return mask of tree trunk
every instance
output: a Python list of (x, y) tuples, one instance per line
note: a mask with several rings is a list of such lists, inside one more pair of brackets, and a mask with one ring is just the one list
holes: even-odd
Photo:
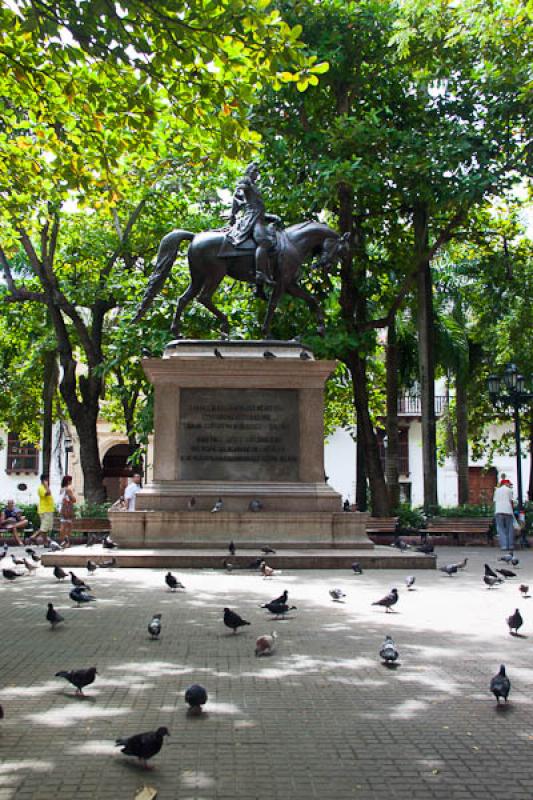
[(457, 463), (458, 495), (458, 501), (459, 505), (466, 505), (469, 501), (469, 482), (468, 459), (468, 398), (466, 380), (458, 373), (456, 376), (456, 428), (457, 432), (456, 441)]
[(386, 481), (390, 507), (393, 511), (398, 508), (400, 503), (399, 464), (399, 438), (398, 415), (398, 395), (399, 391), (398, 380), (398, 349), (396, 333), (396, 320), (393, 316), (387, 334), (386, 365), (386, 406), (387, 410), (386, 425), (387, 446), (386, 451)]
[(365, 458), (365, 450), (362, 437), (359, 433), (359, 426), (357, 423), (356, 456), (356, 500), (357, 510), (362, 511), (367, 511), (367, 478)]
[[(426, 261), (422, 266), (417, 276), (418, 290), (418, 312), (417, 319), (419, 342), (419, 371), (421, 390), (422, 444), (424, 492), (424, 510), (429, 513), (438, 505), (437, 488), (436, 427), (435, 404), (435, 381), (434, 328), (432, 292), (432, 280), (430, 262)], [(423, 206), (418, 206), (414, 212), (415, 256), (416, 260), (420, 260), (421, 254), (428, 250), (428, 228), (427, 209)]]
[(390, 512), (386, 485), (381, 464), (378, 446), (369, 411), (369, 404), (367, 386), (367, 380), (364, 360), (355, 352), (351, 352), (349, 358), (349, 367), (351, 372), (354, 397), (357, 415), (357, 435), (365, 454), (365, 464), (370, 486), (371, 504), (372, 514), (377, 517), (389, 516)]
[(42, 473), (49, 476), (50, 472), (52, 455), (53, 406), (58, 380), (57, 354), (56, 350), (45, 351), (43, 358), (43, 393), (42, 397), (43, 407), (42, 462)]

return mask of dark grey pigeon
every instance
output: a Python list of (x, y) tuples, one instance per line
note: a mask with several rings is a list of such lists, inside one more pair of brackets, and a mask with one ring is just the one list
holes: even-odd
[(159, 614), (154, 614), (152, 619), (148, 626), (148, 630), (150, 634), (152, 640), (158, 638), (161, 632), (161, 619), (162, 613), (157, 613)]
[(261, 552), (262, 552), (266, 555), (272, 554), (276, 554), (276, 551), (272, 548), (270, 546), (266, 545), (265, 547), (261, 548)]
[(97, 568), (97, 564), (89, 559), (87, 562), (86, 567), (89, 574), (93, 574), (96, 570)]
[(137, 757), (142, 763), (146, 770), (148, 767), (147, 761), (157, 754), (161, 749), (165, 737), (170, 735), (167, 727), (160, 727), (155, 731), (151, 731), (137, 734), (130, 737), (117, 739), (114, 745), (122, 747), (121, 752), (126, 755)]
[(291, 610), (297, 610), (297, 606), (290, 606), (286, 603), (275, 602), (271, 602), (266, 604), (261, 605), (260, 607), (265, 609), (278, 618), (286, 616)]
[(511, 570), (510, 570), (503, 568), (502, 569), (498, 569), (497, 572), (505, 578), (511, 578), (516, 577), (516, 573)]
[(56, 565), (54, 568), (53, 573), (57, 580), (60, 581), (64, 580), (67, 576), (67, 573), (60, 567)]
[(176, 591), (176, 589), (185, 589), (184, 585), (169, 571), (165, 577), (165, 581), (167, 585), (172, 592)]
[(77, 576), (71, 571), (69, 573), (71, 577), (71, 582), (74, 587), (82, 588), (86, 590), (90, 591), (90, 586)]
[(379, 654), (383, 661), (388, 664), (393, 663), (398, 660), (399, 654), (394, 642), (392, 638), (387, 635), (380, 649)]
[(372, 603), (372, 605), (377, 605), (382, 606), (386, 608), (386, 612), (389, 612), (390, 608), (397, 603), (399, 597), (397, 589), (393, 588), (389, 594), (379, 600)]
[(507, 620), (507, 623), (509, 627), (511, 635), (516, 635), (519, 629), (523, 624), (523, 620), (518, 608)]
[(69, 594), (70, 598), (79, 606), (95, 601), (95, 597), (88, 593), (84, 587), (74, 587)]
[(231, 540), (228, 546), (228, 549), (231, 555), (234, 556), (236, 552), (236, 547), (233, 541), (234, 540)]
[(351, 566), (351, 568), (354, 574), (358, 575), (362, 575), (363, 571), (361, 566), (359, 562), (353, 562)]
[(455, 564), (449, 564), (439, 568), (442, 572), (446, 574), (450, 577), (458, 572), (458, 566)]
[(424, 542), (416, 548), (416, 551), (425, 554), (432, 554), (434, 551), (434, 545), (430, 542)]
[(258, 499), (252, 499), (249, 504), (249, 509), (250, 511), (255, 513), (260, 512), (263, 508), (263, 503)]
[(329, 591), (330, 596), (334, 602), (343, 602), (346, 597), (346, 595), (341, 589), (337, 588), (334, 588), (330, 590)]
[(486, 574), (483, 579), (485, 584), (489, 587), (487, 588), (493, 588), (495, 585), (503, 583), (503, 579), (497, 576), (496, 577)]
[(93, 683), (97, 672), (96, 666), (91, 668), (71, 671), (61, 671), (56, 673), (54, 677), (60, 677), (65, 679), (75, 686), (77, 690), (76, 694), (83, 695), (83, 688)]
[(65, 620), (54, 608), (52, 603), (48, 603), (48, 608), (46, 616), (47, 621), (50, 623), (52, 630), (59, 624)]
[(190, 707), (190, 711), (198, 714), (202, 712), (202, 707), (207, 701), (208, 697), (206, 689), (198, 684), (192, 684), (185, 692), (185, 701)]
[(5, 578), (10, 581), (14, 581), (17, 578), (22, 576), (21, 573), (15, 572), (14, 570), (8, 569), (4, 569), (3, 568), (2, 573), (4, 577)]
[(278, 597), (269, 602), (272, 604), (282, 604), (287, 603), (288, 599), (288, 590), (285, 589), (283, 593)]
[(496, 698), (498, 706), (499, 705), (500, 697), (504, 698), (505, 702), (507, 703), (509, 692), (510, 694), (511, 685), (510, 681), (506, 674), (505, 666), (502, 664), (498, 673), (491, 679), (490, 686), (490, 690)]
[(233, 630), (233, 633), (235, 633), (239, 627), (250, 625), (251, 623), (247, 621), (242, 618), (235, 612), (228, 608), (224, 608), (224, 615), (223, 620), (225, 625), (229, 628)]
[(487, 575), (494, 578), (498, 578), (496, 573), (489, 565), (485, 563), (484, 567), (485, 571), (485, 575)]

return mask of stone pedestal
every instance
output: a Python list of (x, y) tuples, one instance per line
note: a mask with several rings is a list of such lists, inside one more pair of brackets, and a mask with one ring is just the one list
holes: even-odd
[[(137, 495), (135, 513), (116, 512), (111, 515), (114, 540), (126, 547), (163, 547), (214, 548), (232, 539), (240, 546), (256, 547), (267, 542), (278, 547), (373, 547), (365, 532), (365, 514), (342, 513), (342, 498), (325, 482), (323, 446), (323, 405), (324, 383), (333, 370), (336, 362), (315, 360), (311, 352), (296, 343), (280, 342), (196, 341), (179, 340), (168, 345), (162, 359), (143, 359), (143, 368), (155, 388), (153, 481)], [(211, 511), (220, 499), (222, 510)]]

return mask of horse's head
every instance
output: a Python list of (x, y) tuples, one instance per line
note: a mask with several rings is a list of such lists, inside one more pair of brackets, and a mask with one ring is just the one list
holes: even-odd
[(349, 244), (350, 234), (346, 233), (341, 236), (330, 237), (324, 240), (318, 264), (322, 268), (332, 265), (342, 258), (349, 250)]

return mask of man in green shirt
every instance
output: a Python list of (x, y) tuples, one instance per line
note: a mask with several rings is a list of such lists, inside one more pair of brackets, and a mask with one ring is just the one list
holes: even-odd
[(55, 509), (55, 504), (49, 486), (48, 476), (44, 474), (40, 476), (41, 483), (38, 489), (38, 494), (39, 500), (38, 507), (38, 511), (40, 519), (40, 529), (33, 534), (30, 538), (31, 541), (42, 535), (46, 544), (49, 544), (50, 540), (49, 536), (53, 528)]

